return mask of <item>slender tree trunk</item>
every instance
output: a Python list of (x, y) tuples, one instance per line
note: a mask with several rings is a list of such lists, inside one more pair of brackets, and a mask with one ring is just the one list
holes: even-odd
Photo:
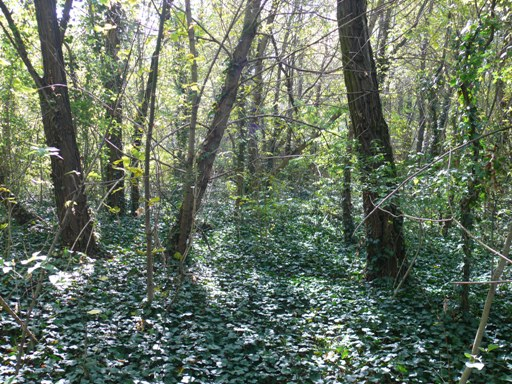
[(247, 131), (246, 126), (247, 109), (246, 102), (247, 95), (245, 91), (245, 87), (242, 87), (238, 95), (238, 125), (237, 123), (238, 131), (238, 140), (233, 140), (233, 151), (235, 154), (234, 163), (235, 161), (234, 167), (236, 171), (235, 178), (234, 176), (236, 187), (236, 193), (235, 208), (238, 216), (241, 204), (242, 205), (246, 190), (246, 177), (245, 179), (246, 167)]
[(366, 16), (366, 0), (338, 0), (337, 5), (337, 14), (346, 88), (353, 130), (359, 145), (357, 149), (362, 169), (363, 193), (363, 205), (365, 214), (367, 263), (366, 278), (370, 280), (381, 277), (398, 277), (405, 272), (404, 264), (406, 257), (402, 226), (403, 222), (398, 205), (389, 201), (380, 208), (376, 208), (375, 204), (385, 196), (377, 194), (376, 189), (384, 183), (391, 192), (396, 178), (396, 172), (388, 127), (384, 118), (379, 93), (375, 65), (370, 44)]
[(195, 213), (200, 205), (210, 179), (213, 166), (218, 150), (226, 128), (229, 117), (235, 102), (239, 86), (239, 82), (242, 71), (246, 63), (249, 50), (256, 34), (257, 22), (260, 11), (260, 0), (248, 0), (245, 12), (242, 34), (231, 58), (226, 74), (225, 82), (216, 106), (213, 118), (209, 128), (208, 134), (202, 144), (200, 153), (196, 160), (197, 176), (193, 193), (185, 190), (184, 199), (178, 217), (179, 233), (170, 232), (170, 246), (172, 255), (176, 252), (183, 255), (187, 247), (192, 230)]
[[(153, 88), (154, 74), (157, 70), (157, 63), (158, 53), (155, 49), (151, 58), (150, 68), (144, 90), (140, 92), (143, 94), (134, 120), (133, 145), (134, 154), (131, 159), (130, 166), (131, 171), (130, 180), (130, 188), (131, 214), (135, 216), (139, 215), (139, 208), (141, 200), (141, 195), (139, 182), (143, 172), (140, 169), (141, 163), (142, 143), (144, 132), (144, 128), (147, 123), (148, 113), (151, 96), (151, 92)], [(142, 48), (140, 54), (143, 55)]]
[[(260, 114), (264, 106), (264, 84), (263, 80), (264, 62), (264, 56), (271, 38), (272, 30), (267, 33), (262, 35), (257, 44), (256, 55), (254, 67), (254, 81), (252, 114), (256, 115)], [(265, 132), (264, 119), (255, 116), (250, 122), (248, 133), (248, 169), (251, 175), (255, 175), (259, 168), (258, 159), (258, 137), (257, 132)], [(272, 7), (270, 13), (266, 21), (267, 25), (272, 26), (275, 19), (279, 2), (278, 0), (273, 0)]]
[(438, 121), (433, 122), (432, 137), (430, 148), (430, 155), (433, 157), (439, 156), (442, 152), (446, 129), (451, 103), (451, 99), (452, 95), (449, 87), (444, 87), (444, 94), (441, 106), (440, 105), (441, 111), (437, 120)]
[(108, 163), (106, 169), (106, 185), (108, 193), (106, 200), (106, 204), (113, 213), (125, 214), (124, 179), (124, 172), (122, 168), (123, 145), (122, 134), (122, 107), (123, 71), (122, 64), (118, 55), (121, 41), (123, 11), (120, 3), (116, 2), (111, 5), (107, 12), (107, 22), (116, 27), (107, 30), (105, 45), (107, 57), (107, 72), (105, 82), (105, 87), (110, 97), (107, 103), (108, 131), (106, 135), (106, 143), (108, 155)]
[(423, 149), (425, 134), (425, 129), (427, 125), (427, 111), (425, 91), (428, 87), (428, 82), (426, 74), (426, 60), (427, 54), (428, 42), (427, 38), (424, 38), (421, 43), (420, 68), (420, 85), (417, 91), (418, 119), (418, 126), (416, 146), (416, 153), (421, 153)]
[(161, 9), (158, 33), (155, 49), (152, 58), (151, 67), (152, 71), (150, 73), (151, 79), (147, 82), (151, 84), (149, 88), (149, 116), (147, 128), (145, 151), (144, 172), (144, 188), (145, 192), (144, 199), (145, 226), (146, 244), (146, 271), (147, 293), (147, 300), (150, 305), (154, 297), (154, 266), (152, 242), (153, 236), (151, 224), (151, 200), (150, 177), (150, 165), (152, 146), (153, 129), (155, 120), (156, 94), (158, 76), (159, 62), (159, 58), (161, 51), (164, 32), (164, 25), (169, 14), (170, 4), (170, 0), (163, 0)]
[[(431, 110), (432, 117), (431, 122), (432, 126), (431, 130), (432, 138), (430, 145), (430, 156), (433, 157), (439, 156), (442, 152), (442, 146), (445, 136), (446, 127), (451, 103), (452, 92), (450, 86), (445, 84), (446, 82), (446, 59), (451, 41), (452, 30), (450, 26), (446, 30), (445, 41), (441, 61), (436, 72), (434, 82), (435, 88), (431, 86), (429, 90), (432, 99), (437, 101), (432, 103)], [(441, 105), (439, 105), (440, 93), (443, 94)], [(437, 118), (437, 108), (440, 108), (439, 116)], [(451, 13), (448, 14), (448, 19), (451, 19)], [(434, 113), (434, 108), (436, 108), (436, 113)]]
[[(179, 214), (180, 219), (179, 224), (172, 229), (171, 242), (175, 244), (176, 251), (182, 256), (185, 254), (190, 233), (192, 231), (197, 205), (195, 184), (195, 176), (197, 171), (194, 166), (195, 160), (195, 136), (199, 105), (198, 91), (194, 89), (190, 89), (189, 100), (191, 104), (191, 110), (187, 154), (185, 180), (183, 194), (183, 199)], [(186, 0), (186, 14), (188, 30), (188, 36), (190, 53), (196, 57), (198, 56), (195, 44), (195, 34), (192, 25), (193, 21), (190, 1)], [(198, 81), (197, 65), (194, 59), (191, 69), (191, 82), (196, 85)], [(187, 233), (187, 236), (182, 236), (181, 233)]]

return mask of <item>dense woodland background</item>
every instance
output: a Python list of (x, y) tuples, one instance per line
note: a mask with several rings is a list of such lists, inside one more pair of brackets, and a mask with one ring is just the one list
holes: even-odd
[(331, 0), (242, 0), (184, 1), (45, 0), (23, 1), (0, 0), (0, 253), (0, 383), (504, 383), (512, 381), (512, 309), (508, 252), (512, 235), (512, 139), (512, 4), (507, 0)]

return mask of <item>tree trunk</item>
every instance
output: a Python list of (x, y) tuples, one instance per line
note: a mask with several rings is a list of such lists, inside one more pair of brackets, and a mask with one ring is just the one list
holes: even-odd
[(386, 54), (386, 50), (388, 43), (389, 34), (391, 18), (391, 12), (393, 7), (389, 6), (385, 11), (383, 11), (380, 17), (379, 28), (378, 43), (376, 59), (377, 63), (378, 71), (378, 80), (379, 84), (384, 84), (389, 67), (389, 59)]
[(87, 198), (85, 194), (84, 180), (76, 138), (76, 133), (73, 124), (62, 49), (62, 37), (65, 23), (61, 31), (57, 17), (56, 0), (34, 0), (44, 75), (41, 78), (29, 59), (26, 47), (22, 37), (11, 15), (4, 2), (0, 0), (0, 8), (8, 22), (11, 33), (10, 40), (17, 51), (34, 81), (38, 90), (43, 124), (47, 146), (56, 150), (51, 155), (51, 173), (62, 242), (74, 250), (83, 251), (92, 254), (98, 250), (87, 205)]
[[(468, 172), (466, 183), (466, 192), (460, 202), (460, 222), (463, 228), (461, 230), (463, 245), (462, 249), (464, 254), (462, 272), (464, 281), (469, 281), (473, 260), (473, 241), (468, 232), (473, 230), (475, 218), (475, 211), (480, 195), (483, 190), (483, 176), (481, 160), (482, 141), (478, 138), (481, 134), (483, 125), (477, 108), (479, 80), (478, 65), (473, 64), (476, 59), (483, 62), (487, 49), (494, 38), (494, 26), (480, 22), (479, 27), (469, 35), (464, 36), (463, 43), (461, 47), (459, 81), (460, 79), (459, 93), (464, 113), (464, 118), (460, 126), (463, 131), (462, 137), (469, 142), (470, 156), (466, 161)], [(461, 312), (469, 312), (470, 307), (469, 296), (469, 284), (463, 284), (461, 295)], [(482, 28), (486, 28), (489, 35), (485, 40), (481, 38)], [(490, 13), (494, 17), (494, 7), (496, 3), (492, 1)]]
[(123, 11), (120, 3), (116, 2), (107, 10), (107, 22), (115, 27), (108, 30), (106, 36), (105, 45), (107, 57), (107, 72), (104, 84), (109, 97), (106, 110), (108, 121), (108, 130), (106, 136), (106, 143), (108, 155), (108, 163), (106, 169), (106, 182), (107, 194), (106, 203), (111, 213), (125, 214), (124, 179), (124, 172), (122, 168), (123, 145), (122, 136), (122, 107), (123, 69), (118, 54), (120, 47), (120, 39), (122, 31), (122, 21)]
[[(139, 181), (143, 173), (140, 168), (141, 164), (142, 142), (144, 131), (144, 127), (147, 121), (151, 95), (151, 92), (153, 88), (154, 74), (157, 70), (157, 63), (158, 53), (155, 49), (151, 58), (150, 68), (145, 88), (141, 91), (142, 95), (140, 102), (140, 106), (137, 110), (134, 121), (133, 142), (133, 155), (130, 162), (130, 187), (131, 213), (134, 217), (139, 215), (139, 209), (141, 198), (140, 185)], [(139, 55), (143, 55), (142, 47)]]
[[(174, 226), (171, 231), (172, 241), (175, 245), (176, 250), (180, 255), (184, 255), (192, 228), (197, 206), (196, 195), (197, 191), (194, 185), (197, 170), (194, 166), (195, 156), (195, 137), (198, 113), (199, 105), (199, 96), (197, 90), (190, 89), (189, 99), (192, 107), (191, 111), (187, 153), (185, 180), (183, 194), (183, 199), (179, 214), (180, 216), (179, 224)], [(195, 44), (195, 37), (194, 30), (192, 26), (193, 21), (190, 1), (186, 0), (186, 12), (190, 53), (196, 57), (198, 56)], [(198, 71), (195, 59), (191, 67), (191, 83), (198, 84)], [(182, 236), (185, 232), (187, 236)]]
[(207, 136), (202, 144), (201, 149), (196, 161), (197, 177), (193, 191), (185, 190), (182, 204), (177, 221), (179, 231), (170, 231), (170, 251), (173, 255), (176, 252), (183, 255), (187, 247), (192, 230), (195, 213), (200, 205), (210, 179), (214, 162), (230, 116), (237, 95), (241, 73), (246, 64), (249, 50), (256, 34), (257, 22), (260, 11), (260, 0), (248, 0), (245, 13), (242, 34), (231, 58), (226, 74), (225, 82), (216, 106), (213, 118)]
[[(254, 88), (252, 91), (253, 97), (252, 114), (259, 115), (263, 109), (264, 105), (264, 84), (263, 80), (264, 62), (264, 56), (273, 31), (271, 30), (267, 33), (262, 35), (257, 45), (255, 62), (254, 67), (254, 78), (253, 76)], [(259, 117), (254, 117), (250, 122), (248, 133), (248, 170), (253, 177), (259, 169), (258, 156), (258, 137), (257, 132), (265, 132), (264, 119)], [(266, 21), (266, 25), (271, 26), (274, 22), (279, 4), (277, 0), (273, 0), (270, 13)]]
[(337, 14), (346, 88), (353, 131), (358, 140), (359, 145), (357, 149), (362, 169), (363, 193), (363, 205), (365, 214), (367, 262), (366, 277), (369, 281), (381, 277), (398, 277), (405, 272), (404, 266), (406, 255), (402, 228), (403, 222), (398, 205), (389, 201), (380, 208), (374, 206), (383, 195), (375, 191), (384, 184), (391, 192), (396, 176), (396, 171), (388, 128), (383, 115), (374, 61), (370, 44), (366, 16), (366, 0), (338, 0), (337, 5)]
[(62, 240), (64, 244), (75, 250), (93, 252), (97, 249), (85, 193), (84, 180), (76, 138), (76, 132), (73, 124), (62, 50), (61, 37), (56, 11), (56, 0), (34, 0), (40, 41), (44, 75), (40, 80), (42, 87), (38, 88), (43, 123), (47, 146), (58, 149), (58, 154), (51, 155), (52, 178)]
[(161, 9), (158, 33), (155, 49), (152, 57), (150, 77), (148, 81), (149, 87), (149, 117), (147, 127), (144, 168), (144, 188), (145, 192), (144, 197), (145, 231), (146, 239), (146, 271), (147, 293), (147, 300), (150, 305), (154, 297), (154, 265), (152, 243), (153, 236), (151, 224), (151, 201), (150, 178), (150, 168), (152, 144), (152, 139), (156, 108), (156, 93), (158, 76), (159, 62), (159, 58), (161, 51), (164, 32), (164, 26), (165, 22), (168, 17), (170, 8), (170, 0), (163, 0)]
[(425, 130), (427, 123), (427, 119), (426, 108), (427, 110), (425, 92), (429, 85), (425, 71), (426, 71), (426, 59), (427, 53), (428, 41), (425, 37), (421, 43), (420, 68), (420, 85), (417, 91), (418, 119), (418, 126), (416, 146), (416, 153), (421, 153), (423, 149), (425, 134)]

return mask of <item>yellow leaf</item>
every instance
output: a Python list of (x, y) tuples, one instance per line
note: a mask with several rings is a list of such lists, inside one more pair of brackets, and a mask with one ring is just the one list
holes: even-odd
[(96, 315), (102, 313), (102, 310), (98, 309), (95, 309), (88, 311), (87, 314), (94, 315)]

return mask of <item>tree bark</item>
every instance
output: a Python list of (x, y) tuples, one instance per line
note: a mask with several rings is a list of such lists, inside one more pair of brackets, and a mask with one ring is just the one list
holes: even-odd
[(377, 192), (377, 188), (384, 186), (391, 192), (396, 176), (396, 171), (388, 127), (383, 115), (378, 88), (377, 75), (369, 38), (366, 16), (366, 0), (337, 0), (337, 13), (345, 82), (353, 131), (359, 145), (357, 149), (362, 169), (363, 193), (363, 204), (365, 216), (367, 263), (366, 270), (367, 281), (382, 277), (398, 277), (404, 273), (406, 256), (402, 227), (403, 221), (399, 207), (396, 203), (390, 202), (384, 207), (375, 210), (375, 205), (383, 195)]
[[(214, 115), (206, 137), (202, 144), (200, 152), (196, 160), (197, 177), (193, 189), (187, 187), (184, 192), (183, 201), (177, 219), (177, 224), (171, 231), (169, 235), (169, 250), (172, 255), (177, 252), (182, 256), (187, 248), (192, 230), (195, 213), (200, 205), (210, 179), (213, 165), (231, 113), (235, 102), (239, 86), (239, 82), (242, 71), (247, 62), (247, 58), (249, 50), (256, 34), (257, 22), (261, 6), (261, 0), (248, 0), (245, 12), (242, 33), (238, 43), (234, 51), (227, 69), (225, 81), (214, 111)], [(180, 229), (177, 232), (176, 227)]]

